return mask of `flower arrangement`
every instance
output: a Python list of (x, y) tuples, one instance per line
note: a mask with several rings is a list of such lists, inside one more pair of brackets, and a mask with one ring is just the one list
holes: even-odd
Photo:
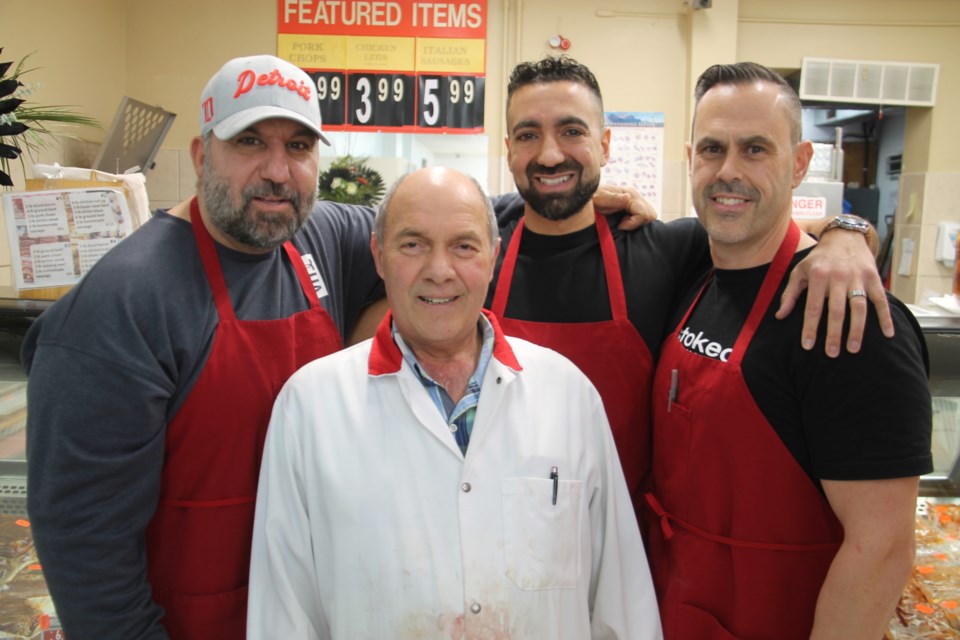
[(335, 160), (326, 171), (321, 174), (318, 181), (318, 195), (321, 199), (343, 203), (373, 206), (377, 204), (384, 193), (385, 187), (382, 177), (377, 171), (365, 165), (365, 158), (357, 158), (347, 155)]
[(14, 62), (0, 62), (0, 187), (12, 187), (13, 183), (9, 173), (9, 162), (18, 158), (23, 162), (21, 155), (25, 149), (30, 157), (38, 149), (46, 145), (56, 132), (46, 126), (53, 122), (100, 127), (95, 119), (75, 113), (65, 106), (40, 107), (29, 104), (26, 99), (38, 84), (34, 83), (26, 84), (20, 78), (33, 69), (24, 69), (24, 64), (29, 55), (22, 59), (14, 66)]

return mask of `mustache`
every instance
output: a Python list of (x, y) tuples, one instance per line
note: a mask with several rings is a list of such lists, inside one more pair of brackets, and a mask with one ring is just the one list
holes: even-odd
[(559, 173), (571, 171), (581, 173), (583, 168), (582, 164), (572, 159), (567, 159), (560, 164), (549, 167), (535, 163), (531, 163), (527, 166), (526, 173), (528, 178), (532, 179), (534, 174), (539, 174), (554, 175)]
[(738, 182), (728, 183), (721, 181), (711, 185), (704, 189), (704, 196), (711, 197), (721, 194), (734, 195), (753, 200), (758, 199), (760, 195), (757, 190)]
[(265, 181), (257, 185), (252, 185), (244, 189), (242, 196), (245, 204), (248, 204), (253, 198), (272, 197), (278, 197), (288, 200), (297, 208), (299, 208), (301, 200), (300, 194), (291, 187), (269, 181)]

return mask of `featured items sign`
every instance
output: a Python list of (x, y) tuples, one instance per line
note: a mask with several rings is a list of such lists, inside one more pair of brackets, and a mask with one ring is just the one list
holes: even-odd
[(316, 83), (324, 130), (426, 133), (474, 133), (483, 132), (487, 0), (451, 0), (447, 2), (347, 0), (278, 0), (278, 56), (304, 69)]

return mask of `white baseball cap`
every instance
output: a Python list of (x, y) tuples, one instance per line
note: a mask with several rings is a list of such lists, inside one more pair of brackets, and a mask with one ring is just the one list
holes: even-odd
[(210, 80), (202, 93), (199, 117), (201, 135), (212, 131), (220, 140), (227, 140), (259, 121), (271, 118), (285, 118), (301, 123), (315, 133), (324, 144), (330, 144), (321, 131), (321, 117), (318, 100), (312, 80), (303, 70), (288, 62), (269, 54), (230, 59)]

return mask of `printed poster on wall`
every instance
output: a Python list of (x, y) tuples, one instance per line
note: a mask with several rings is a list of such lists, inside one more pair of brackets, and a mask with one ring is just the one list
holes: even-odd
[(611, 129), (610, 155), (607, 165), (603, 168), (602, 181), (617, 185), (634, 187), (652, 205), (659, 215), (662, 211), (664, 123), (664, 113), (630, 112), (605, 112), (605, 125)]
[(417, 133), (479, 133), (483, 131), (487, 13), (487, 0), (451, 0), (447, 2), (426, 2), (410, 0), (278, 0), (278, 56), (304, 69), (316, 84), (324, 129), (332, 131), (375, 131)]
[(108, 251), (133, 231), (125, 196), (121, 191), (112, 189), (67, 189), (3, 194), (2, 198), (10, 244), (15, 287), (19, 290), (73, 285)]

